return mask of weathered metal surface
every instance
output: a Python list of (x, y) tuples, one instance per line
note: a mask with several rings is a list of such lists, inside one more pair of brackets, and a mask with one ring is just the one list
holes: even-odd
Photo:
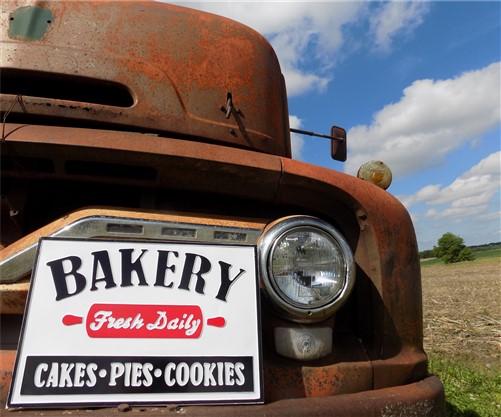
[(4, 407), (10, 386), (16, 353), (16, 349), (5, 349), (0, 351), (0, 408)]
[[(374, 387), (403, 384), (425, 374), (425, 357), (422, 351), (422, 315), (420, 271), (416, 240), (411, 220), (406, 210), (396, 198), (372, 184), (326, 169), (283, 158), (283, 173), (278, 199), (284, 203), (293, 196), (297, 205), (314, 208), (326, 214), (332, 213), (340, 203), (344, 203), (358, 218), (359, 224), (356, 242), (355, 259), (361, 273), (369, 280), (366, 284), (368, 291), (360, 301), (359, 331), (368, 348), (370, 358), (374, 361)], [(343, 222), (339, 225), (349, 236), (354, 232)], [(365, 313), (369, 304), (372, 313)]]
[(5, 315), (19, 314), (20, 315), (24, 313), (24, 309), (30, 285), (29, 278), (27, 276), (25, 281), (13, 284), (0, 284), (0, 314)]
[[(322, 397), (364, 391), (372, 389), (372, 370), (371, 363), (364, 350), (363, 345), (351, 334), (335, 334), (333, 342), (333, 352), (328, 356), (319, 360), (306, 362), (290, 360), (275, 353), (271, 338), (263, 348), (265, 361), (264, 366), (264, 375), (265, 401), (270, 402), (291, 398), (306, 397)], [(274, 320), (272, 315), (265, 310), (264, 334), (262, 339), (270, 337), (269, 334), (273, 327), (283, 325), (285, 321)], [(328, 326), (332, 326), (332, 322), (327, 322)]]
[[(263, 204), (296, 207), (294, 214), (300, 212), (316, 214), (335, 223), (353, 248), (358, 268), (356, 333), (362, 339), (374, 372), (374, 387), (397, 385), (420, 379), (426, 375), (425, 357), (422, 351), (422, 333), (420, 277), (415, 238), (408, 214), (398, 201), (387, 193), (371, 184), (346, 175), (292, 160), (242, 150), (176, 140), (169, 140), (137, 134), (78, 129), (7, 125), (6, 149), (13, 145), (17, 156), (21, 153), (55, 158), (61, 166), (61, 159), (70, 154), (72, 158), (128, 161), (159, 168), (154, 184), (161, 189), (179, 187), (196, 192), (218, 191), (230, 195), (252, 197)], [(54, 175), (73, 180), (72, 174), (57, 170), (51, 174), (38, 174), (34, 177), (43, 179)], [(29, 172), (21, 175), (31, 178)]]
[[(6, 111), (12, 107), (10, 118), (15, 117), (27, 123), (35, 116), (49, 117), (53, 125), (71, 118), (73, 125), (85, 126), (87, 122), (101, 122), (128, 130), (138, 130), (237, 146), (279, 155), (290, 155), (290, 149), (285, 89), (277, 58), (272, 48), (263, 37), (247, 27), (225, 18), (181, 7), (152, 2), (39, 2), (32, 0), (2, 1), (0, 20), (0, 68), (12, 70), (37, 71), (46, 75), (51, 73), (65, 75), (65, 80), (71, 84), (71, 76), (119, 83), (129, 89), (133, 97), (133, 106), (124, 107), (32, 96), (23, 93), (24, 112), (17, 104), (15, 93), (2, 95), (0, 101), (1, 110)], [(52, 17), (50, 27), (38, 40), (29, 42), (8, 34), (13, 22), (8, 20), (23, 7), (34, 7)], [(221, 107), (225, 105), (228, 93), (239, 110), (239, 122), (233, 118), (227, 119)], [(75, 80), (75, 89), (80, 81)]]
[[(156, 136), (94, 129), (64, 128), (48, 126), (14, 125), (7, 123), (5, 127), (6, 137), (2, 150), (5, 155), (13, 154), (14, 163), (21, 155), (36, 158), (48, 156), (55, 161), (53, 169), (33, 171), (25, 169), (25, 165), (13, 164), (13, 169), (9, 172), (5, 166), (3, 173), (20, 177), (27, 175), (42, 179), (69, 177), (64, 162), (76, 160), (117, 163), (129, 166), (132, 173), (128, 176), (108, 178), (90, 173), (70, 175), (73, 180), (84, 179), (101, 182), (112, 182), (116, 184), (138, 185), (147, 188), (164, 187), (187, 190), (193, 189), (222, 192), (228, 194), (268, 200), (273, 199), (276, 193), (281, 169), (280, 159), (269, 155), (239, 149), (170, 138), (168, 140)], [(152, 178), (136, 179), (133, 171), (145, 167), (152, 170)]]
[[(420, 301), (420, 277), (415, 238), (409, 216), (399, 202), (387, 193), (372, 185), (347, 175), (295, 161), (241, 150), (175, 140), (164, 141), (160, 138), (128, 133), (36, 126), (25, 126), (7, 125), (8, 136), (5, 145), (27, 145), (21, 149), (39, 156), (44, 154), (58, 159), (63, 155), (75, 155), (84, 159), (119, 159), (156, 167), (168, 165), (164, 172), (159, 172), (154, 185), (164, 187), (176, 186), (196, 191), (216, 191), (234, 195), (244, 195), (264, 201), (296, 205), (334, 219), (350, 243), (357, 246), (355, 253), (358, 265), (370, 279), (380, 298), (386, 303), (386, 296), (400, 293), (398, 308), (405, 308), (411, 315), (401, 314), (403, 320), (408, 317), (414, 321), (403, 334), (413, 334), (412, 342), (420, 341), (421, 314)], [(37, 179), (53, 176), (73, 177), (61, 171), (53, 174), (36, 174)]]
[[(409, 215), (395, 198), (373, 185), (353, 177), (286, 158), (290, 153), (285, 89), (275, 55), (267, 42), (259, 35), (235, 22), (195, 11), (156, 3), (40, 2), (21, 0), (2, 3), (0, 20), (1, 66), (11, 71), (10, 83), (19, 70), (60, 74), (60, 80), (72, 83), (72, 75), (122, 84), (131, 91), (133, 104), (106, 105), (99, 101), (77, 102), (46, 93), (52, 98), (3, 93), (0, 102), (2, 111), (11, 110), (6, 119), (19, 121), (2, 125), (4, 206), (16, 215), (1, 222), (10, 225), (8, 234), (2, 234), (5, 255), (26, 243), (27, 234), (64, 214), (56, 211), (80, 209), (98, 186), (109, 194), (118, 194), (118, 190), (140, 190), (136, 199), (120, 199), (130, 211), (144, 206), (157, 212), (142, 216), (163, 216), (157, 211), (181, 209), (177, 216), (199, 218), (208, 206), (213, 208), (204, 216), (205, 222), (229, 222), (250, 210), (261, 213), (258, 217), (273, 220), (284, 215), (313, 214), (335, 225), (349, 242), (357, 264), (357, 284), (350, 300), (334, 317), (320, 324), (334, 328), (333, 354), (305, 363), (277, 356), (273, 344), (273, 328), (284, 324), (266, 298), (262, 296), (263, 342), (266, 406), (145, 408), (144, 415), (252, 415), (425, 416), (439, 416), (443, 405), (443, 389), (437, 378), (427, 378), (426, 357), (422, 348), (421, 286), (416, 241)], [(36, 40), (26, 41), (9, 37), (9, 18), (16, 9), (35, 5), (52, 13), (51, 26)], [(2, 329), (12, 342), (6, 345), (4, 336), (0, 353), (0, 378), (3, 398), (11, 372), (20, 316), (1, 314), (11, 325)], [(48, 201), (30, 215), (38, 220), (27, 226), (20, 197), (29, 195), (31, 199), (49, 199), (48, 192), (62, 204), (47, 211)], [(51, 182), (83, 187), (88, 192), (74, 202), (50, 189)], [(46, 415), (76, 414), (113, 415), (130, 409), (126, 406), (111, 410), (42, 412)], [(14, 304), (20, 304), (27, 288), (8, 288)], [(189, 193), (196, 198), (184, 204), (174, 191)], [(105, 130), (85, 128), (87, 122), (106, 123)], [(34, 125), (40, 116), (53, 127)], [(265, 220), (244, 220), (263, 228)], [(9, 304), (10, 313), (19, 312)], [(132, 130), (150, 134), (117, 131)], [(222, 206), (213, 202), (222, 199)]]

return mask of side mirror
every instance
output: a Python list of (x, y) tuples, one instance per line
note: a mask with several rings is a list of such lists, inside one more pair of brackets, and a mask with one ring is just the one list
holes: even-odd
[(331, 131), (331, 135), (332, 139), (331, 142), (331, 155), (334, 160), (342, 161), (342, 162), (346, 161), (347, 157), (346, 130), (340, 127), (336, 126), (332, 126)]

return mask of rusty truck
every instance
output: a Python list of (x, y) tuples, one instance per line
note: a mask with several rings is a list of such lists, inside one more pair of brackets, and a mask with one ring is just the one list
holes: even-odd
[[(152, 2), (60, 2), (8, 0), (1, 5), (1, 209), (0, 302), (1, 322), (0, 379), (2, 405), (33, 415), (85, 414), (112, 415), (131, 409), (141, 415), (246, 416), (439, 416), (445, 403), (441, 381), (428, 372), (423, 340), (420, 270), (415, 234), (409, 214), (395, 197), (366, 180), (292, 159), (286, 88), (277, 57), (269, 43), (252, 29), (226, 18), (188, 8)], [(342, 129), (332, 128), (332, 156), (344, 160), (346, 139)], [(119, 378), (127, 370), (140, 387)], [(139, 329), (150, 315), (159, 314), (154, 323)], [(103, 385), (108, 371), (114, 373), (114, 384)], [(194, 343), (204, 346), (203, 364)], [(135, 360), (119, 362), (127, 354)]]

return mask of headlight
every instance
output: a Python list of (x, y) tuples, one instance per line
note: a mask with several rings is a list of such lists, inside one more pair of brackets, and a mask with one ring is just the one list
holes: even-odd
[(294, 216), (277, 221), (265, 234), (259, 243), (261, 273), (268, 294), (282, 312), (295, 321), (312, 321), (324, 319), (338, 309), (348, 296), (353, 286), (354, 278), (353, 258), (350, 248), (342, 236), (329, 224), (317, 218), (306, 216)]

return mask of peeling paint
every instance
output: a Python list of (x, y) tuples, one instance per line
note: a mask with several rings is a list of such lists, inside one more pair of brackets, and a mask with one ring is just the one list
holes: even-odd
[(20, 7), (10, 14), (9, 19), (9, 29), (8, 34), (11, 39), (23, 40), (26, 41), (38, 41), (43, 39), (54, 19), (52, 13), (49, 9), (36, 6), (27, 6), (25, 7)]

